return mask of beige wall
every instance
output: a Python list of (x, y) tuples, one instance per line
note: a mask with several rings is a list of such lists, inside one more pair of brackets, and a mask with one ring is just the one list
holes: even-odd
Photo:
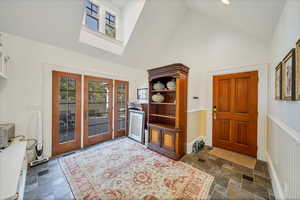
[(189, 144), (193, 142), (193, 140), (194, 140), (201, 136), (206, 136), (206, 131), (207, 115), (207, 111), (205, 110), (198, 110), (200, 111), (188, 112), (187, 123), (187, 143)]

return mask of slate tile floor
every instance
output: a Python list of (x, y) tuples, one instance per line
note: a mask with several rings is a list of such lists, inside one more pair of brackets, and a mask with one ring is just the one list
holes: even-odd
[[(231, 162), (218, 158), (207, 153), (207, 148), (204, 150), (198, 153), (191, 153), (182, 158), (182, 161), (191, 165), (214, 176), (215, 178), (209, 193), (209, 200), (237, 199), (262, 200), (275, 200), (273, 192), (266, 162), (258, 161), (254, 170), (242, 167)], [(58, 162), (58, 158), (53, 158), (47, 163), (28, 169), (24, 198), (26, 200), (70, 200), (75, 199)]]
[(270, 176), (269, 176), (267, 163), (258, 160), (256, 164), (255, 169), (251, 169), (243, 167), (231, 162), (214, 156), (207, 153), (208, 149), (206, 148), (200, 152), (189, 154), (182, 158), (182, 161), (210, 174), (215, 177), (215, 178), (209, 193), (209, 199), (212, 200), (234, 199), (265, 200), (274, 200), (274, 194), (272, 189), (271, 180)]

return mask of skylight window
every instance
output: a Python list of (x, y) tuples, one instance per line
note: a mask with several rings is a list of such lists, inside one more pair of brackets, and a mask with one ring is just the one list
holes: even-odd
[(116, 36), (116, 34), (115, 21), (116, 17), (110, 13), (106, 11), (105, 24), (105, 34), (113, 38), (117, 37)]
[(85, 8), (85, 16), (84, 25), (89, 29), (93, 31), (105, 34), (105, 35), (110, 37), (110, 38), (118, 40), (118, 27), (117, 20), (119, 12), (118, 11), (114, 11), (114, 9), (108, 7), (103, 4), (101, 4), (101, 1), (91, 0), (84, 0), (86, 1)]
[(99, 29), (99, 7), (93, 3), (89, 1), (86, 1), (86, 18), (85, 23), (88, 28), (94, 31), (98, 31)]
[(94, 47), (113, 53), (117, 55), (122, 55), (136, 24), (145, 4), (146, 0), (79, 0), (83, 2), (83, 7), (82, 26), (80, 32), (79, 38), (79, 42), (89, 46)]

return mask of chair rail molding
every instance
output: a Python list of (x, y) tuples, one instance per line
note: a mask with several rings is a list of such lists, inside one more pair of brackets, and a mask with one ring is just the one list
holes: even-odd
[(269, 119), (270, 119), (274, 122), (283, 130), (291, 136), (296, 142), (300, 144), (300, 133), (299, 133), (295, 130), (284, 123), (284, 122), (270, 114), (267, 115)]

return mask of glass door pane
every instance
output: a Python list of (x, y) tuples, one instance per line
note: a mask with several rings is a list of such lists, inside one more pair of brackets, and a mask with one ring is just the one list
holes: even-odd
[(76, 114), (76, 79), (68, 77), (61, 77), (60, 80), (60, 100), (59, 105), (60, 103), (59, 128), (59, 142), (62, 143), (71, 141), (75, 139), (75, 130), (76, 122), (75, 124)]
[(53, 111), (52, 125), (53, 129), (52, 138), (52, 149), (54, 155), (80, 148), (81, 112), (81, 75), (74, 74), (54, 71), (53, 74), (53, 91), (52, 96), (53, 100), (52, 113)]
[(88, 135), (91, 136), (100, 135), (98, 134), (107, 133), (109, 130), (109, 119), (109, 93), (112, 91), (109, 91), (109, 84), (103, 81), (89, 81), (88, 84)]
[(111, 134), (112, 116), (112, 80), (92, 77), (87, 77), (86, 75), (85, 80), (85, 137), (84, 142), (85, 140), (85, 145), (89, 145), (103, 141), (112, 138)]
[(124, 81), (120, 81), (116, 80), (115, 83), (115, 106), (114, 104), (115, 110), (115, 133), (115, 137), (125, 136), (127, 125), (127, 112), (128, 92), (128, 82)]

